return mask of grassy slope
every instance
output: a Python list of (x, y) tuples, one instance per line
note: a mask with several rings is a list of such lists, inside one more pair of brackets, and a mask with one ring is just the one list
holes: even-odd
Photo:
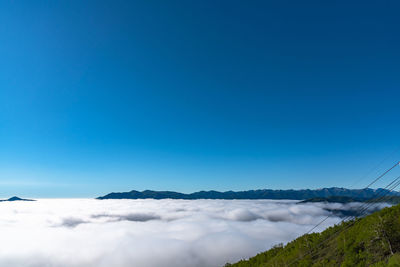
[(327, 229), (321, 233), (315, 233), (302, 236), (284, 246), (277, 246), (252, 258), (227, 266), (245, 267), (250, 266), (352, 266), (400, 266), (400, 204), (391, 208), (387, 208), (363, 218), (341, 224)]

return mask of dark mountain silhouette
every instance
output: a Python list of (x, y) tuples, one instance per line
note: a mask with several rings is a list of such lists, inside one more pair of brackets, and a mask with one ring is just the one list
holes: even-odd
[(354, 197), (340, 196), (320, 197), (313, 198), (300, 201), (298, 204), (307, 203), (317, 202), (334, 203), (340, 203), (361, 202), (384, 202), (394, 204), (399, 204), (400, 202), (400, 195), (391, 195), (393, 196), (388, 196), (380, 197), (376, 199), (372, 198), (364, 198)]
[(36, 200), (28, 199), (23, 199), (16, 196), (14, 196), (10, 198), (5, 200), (0, 200), (0, 202), (13, 201), (34, 201)]
[(321, 202), (330, 203), (342, 203), (359, 202), (363, 202), (369, 200), (365, 198), (359, 198), (344, 196), (330, 196), (328, 197), (317, 197), (308, 199), (298, 202), (298, 204), (305, 203)]
[(279, 199), (302, 200), (316, 198), (341, 197), (345, 197), (359, 199), (370, 199), (379, 195), (400, 196), (399, 192), (384, 190), (386, 189), (350, 189), (333, 187), (331, 188), (316, 189), (288, 190), (278, 190), (266, 189), (258, 190), (240, 191), (236, 192), (232, 191), (221, 192), (215, 191), (201, 191), (188, 194), (170, 191), (156, 191), (146, 190), (141, 192), (134, 190), (128, 192), (112, 193), (96, 198), (101, 200), (104, 199), (186, 199), (190, 200), (199, 199), (273, 199)]

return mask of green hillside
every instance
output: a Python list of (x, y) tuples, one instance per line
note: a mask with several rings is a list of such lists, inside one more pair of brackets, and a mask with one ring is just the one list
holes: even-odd
[(249, 266), (336, 266), (346, 266), (350, 267), (359, 266), (400, 266), (400, 205), (384, 209), (363, 218), (350, 221), (331, 227), (320, 233), (316, 233), (304, 235), (289, 243), (285, 246), (277, 246), (248, 260), (243, 260), (234, 264), (227, 264), (226, 266), (246, 267)]

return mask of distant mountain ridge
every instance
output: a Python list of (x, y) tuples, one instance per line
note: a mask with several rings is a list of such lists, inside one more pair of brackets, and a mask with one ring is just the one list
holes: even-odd
[(400, 196), (399, 192), (378, 188), (380, 189), (350, 189), (334, 187), (329, 188), (315, 189), (307, 189), (295, 190), (291, 189), (287, 190), (278, 190), (266, 189), (242, 191), (237, 192), (233, 191), (220, 192), (218, 191), (201, 191), (188, 194), (170, 191), (158, 191), (146, 190), (141, 192), (139, 191), (133, 190), (129, 192), (110, 193), (104, 196), (101, 196), (96, 199), (106, 199), (185, 199), (189, 200), (202, 199), (224, 199), (228, 200), (237, 199), (277, 199), (302, 200), (316, 198), (341, 197), (345, 197), (361, 199), (368, 199), (373, 198), (379, 195), (396, 196)]
[(14, 197), (8, 198), (10, 199), (0, 200), (0, 202), (5, 202), (20, 201), (34, 201), (36, 200), (28, 199), (23, 199), (16, 196), (12, 196)]

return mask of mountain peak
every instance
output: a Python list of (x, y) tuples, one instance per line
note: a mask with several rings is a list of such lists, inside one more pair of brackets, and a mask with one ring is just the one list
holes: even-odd
[(31, 199), (26, 199), (20, 198), (16, 196), (14, 196), (10, 198), (5, 200), (0, 200), (0, 202), (8, 201), (12, 202), (13, 201), (36, 201)]
[(22, 200), (22, 199), (16, 196), (14, 196), (10, 198), (9, 197), (8, 201), (17, 201)]

